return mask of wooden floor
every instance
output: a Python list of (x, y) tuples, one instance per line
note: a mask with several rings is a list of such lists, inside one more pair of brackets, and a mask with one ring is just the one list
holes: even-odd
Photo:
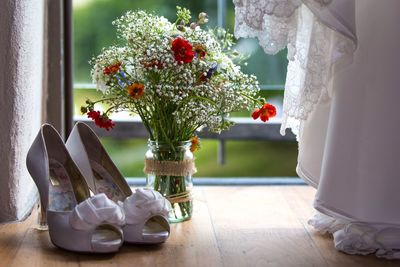
[(400, 262), (377, 259), (373, 256), (350, 256), (336, 251), (333, 246), (332, 239), (329, 235), (321, 236), (306, 223), (313, 211), (311, 207), (315, 189), (305, 186), (261, 186), (259, 187), (198, 187), (195, 196), (195, 211), (192, 221), (173, 225), (171, 237), (165, 244), (157, 246), (123, 246), (119, 253), (111, 255), (94, 255), (78, 254), (57, 249), (51, 244), (47, 232), (35, 230), (36, 219), (34, 214), (24, 222), (0, 225), (0, 266), (163, 266), (230, 266), (280, 266), (284, 267), (297, 266), (335, 266), (339, 267), (400, 266)]

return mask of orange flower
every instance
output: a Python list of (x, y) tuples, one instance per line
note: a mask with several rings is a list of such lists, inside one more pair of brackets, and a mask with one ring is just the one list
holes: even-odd
[(191, 152), (195, 152), (198, 148), (199, 149), (200, 146), (199, 145), (200, 141), (199, 143), (199, 139), (197, 135), (193, 136), (190, 140), (191, 140), (191, 145), (190, 150)]
[(130, 85), (127, 87), (127, 91), (128, 95), (132, 97), (133, 98), (138, 99), (143, 96), (144, 92), (144, 84), (138, 82), (134, 82), (134, 83)]
[(195, 46), (194, 44), (194, 49), (193, 49), (200, 59), (204, 58), (206, 54), (206, 49), (204, 45), (200, 44), (196, 44)]
[(122, 63), (120, 62), (118, 62), (114, 64), (106, 67), (104, 68), (103, 73), (106, 75), (114, 74), (118, 72)]
[(258, 119), (259, 118), (264, 122), (268, 121), (269, 119), (276, 116), (276, 107), (268, 103), (266, 103), (259, 109), (257, 109), (253, 111), (252, 116), (254, 120)]

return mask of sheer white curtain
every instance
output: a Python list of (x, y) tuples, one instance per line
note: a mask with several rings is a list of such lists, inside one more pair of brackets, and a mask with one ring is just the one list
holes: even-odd
[(297, 134), (299, 144), (298, 175), (318, 189), (314, 206), (320, 213), (309, 221), (318, 229), (333, 233), (336, 248), (350, 254), (365, 254), (374, 253), (378, 256), (388, 258), (400, 258), (400, 212), (398, 208), (400, 183), (400, 119), (397, 113), (397, 102), (400, 97), (400, 30), (400, 0), (364, 0), (360, 1), (348, 0), (236, 0), (236, 24), (235, 33), (237, 37), (258, 37), (266, 53), (273, 54), (287, 46), (289, 63), (285, 90), (282, 132), (289, 127)]

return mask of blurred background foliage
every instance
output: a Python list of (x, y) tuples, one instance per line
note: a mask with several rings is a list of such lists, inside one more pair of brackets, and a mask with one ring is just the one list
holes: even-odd
[[(74, 81), (76, 85), (74, 92), (74, 103), (75, 115), (79, 115), (80, 107), (87, 98), (98, 99), (101, 95), (93, 89), (85, 89), (86, 84), (91, 84), (89, 59), (101, 52), (101, 48), (116, 44), (116, 32), (111, 22), (122, 15), (128, 10), (141, 9), (164, 16), (173, 22), (176, 18), (175, 14), (177, 5), (188, 8), (192, 13), (193, 21), (199, 12), (206, 12), (209, 16), (207, 27), (212, 28), (218, 26), (218, 0), (189, 1), (185, 0), (148, 0), (144, 1), (128, 0), (119, 1), (107, 0), (73, 0), (74, 10)], [(217, 141), (207, 140), (202, 140), (202, 149), (196, 153), (196, 163), (199, 171), (195, 176), (202, 177), (243, 177), (296, 176), (295, 170), (297, 151), (297, 144), (293, 142), (247, 141), (228, 141), (226, 145), (226, 165), (217, 164)], [(242, 66), (242, 70), (247, 73), (256, 74), (261, 86), (279, 86), (285, 83), (287, 61), (285, 50), (273, 56), (266, 55), (255, 39), (238, 39), (235, 49), (250, 56), (246, 66)], [(143, 171), (143, 157), (147, 147), (146, 140), (119, 140), (115, 138), (103, 138), (102, 140), (114, 161), (125, 176), (134, 177), (144, 176)], [(225, 24), (228, 31), (233, 32), (234, 26), (234, 7), (232, 1), (226, 0)], [(278, 107), (278, 114), (281, 110), (283, 91), (261, 91), (267, 99)], [(241, 112), (233, 115), (249, 117), (249, 112)]]

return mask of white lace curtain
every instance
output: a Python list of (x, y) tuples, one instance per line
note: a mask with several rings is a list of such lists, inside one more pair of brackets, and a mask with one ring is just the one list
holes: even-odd
[[(235, 0), (236, 13), (235, 36), (240, 37), (257, 37), (266, 54), (275, 54), (286, 47), (288, 48), (288, 56), (289, 62), (286, 82), (281, 133), (284, 134), (286, 128), (291, 128), (294, 133), (298, 135), (301, 122), (306, 120), (316, 103), (328, 96), (328, 84), (330, 80), (333, 65), (343, 60), (349, 60), (356, 47), (356, 42), (354, 19), (354, 1), (338, 0), (332, 3), (328, 0)], [(346, 9), (347, 16), (340, 21), (330, 12), (339, 11)]]
[(284, 97), (282, 135), (288, 127), (297, 135), (299, 146), (297, 174), (318, 190), (314, 206), (320, 213), (309, 222), (321, 231), (333, 233), (336, 249), (352, 254), (365, 254), (374, 253), (378, 256), (391, 259), (400, 257), (400, 212), (397, 206), (400, 201), (400, 156), (400, 142), (398, 135), (400, 124), (394, 99), (400, 99), (399, 80), (400, 59), (398, 49), (400, 45), (400, 33), (397, 28), (400, 23), (400, 1), (352, 0), (234, 0), (236, 15), (235, 36), (240, 37), (257, 37), (265, 52), (272, 55), (287, 46), (289, 62)]

